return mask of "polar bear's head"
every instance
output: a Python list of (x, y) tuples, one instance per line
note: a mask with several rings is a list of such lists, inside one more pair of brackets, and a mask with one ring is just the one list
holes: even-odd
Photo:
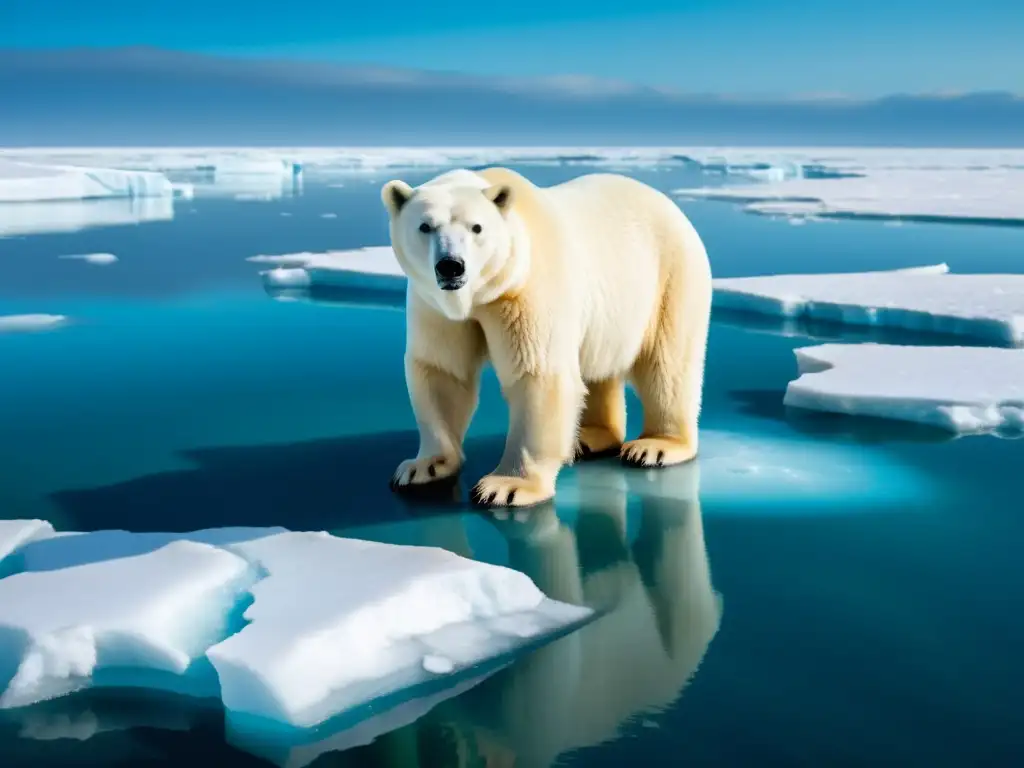
[(466, 319), (475, 305), (493, 300), (505, 287), (494, 284), (504, 273), (513, 250), (513, 230), (508, 219), (514, 199), (513, 189), (506, 185), (491, 185), (479, 176), (469, 171), (454, 171), (440, 176), (415, 188), (400, 180), (389, 181), (381, 190), (382, 199), (390, 218), (391, 239), (397, 258), (413, 286), (421, 296), (452, 319)]

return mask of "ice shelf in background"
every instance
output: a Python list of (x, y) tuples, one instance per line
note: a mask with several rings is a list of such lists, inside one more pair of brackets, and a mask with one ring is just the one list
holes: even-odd
[(785, 402), (789, 406), (847, 414), (877, 417), (922, 423), (957, 433), (995, 432), (1016, 436), (1024, 435), (1024, 350), (969, 347), (926, 347), (868, 344), (845, 345), (829, 344), (795, 349), (800, 376), (787, 387)]
[(277, 265), (260, 273), (267, 289), (284, 289), (322, 287), (363, 287), (388, 290), (404, 290), (406, 279), (389, 245), (315, 253), (310, 252), (281, 255), (260, 255), (247, 258), (250, 262)]
[(930, 149), (841, 147), (783, 147), (673, 146), (648, 147), (606, 146), (488, 147), (474, 146), (452, 147), (337, 147), (89, 148), (33, 148), (2, 150), (0, 156), (52, 163), (89, 164), (168, 171), (208, 171), (231, 172), (232, 167), (268, 173), (293, 169), (372, 173), (390, 169), (434, 169), (455, 166), (477, 166), (486, 164), (596, 166), (619, 168), (655, 168), (688, 167), (713, 176), (732, 176), (774, 181), (792, 178), (845, 179), (893, 170), (910, 170), (934, 173), (963, 170), (1020, 171), (1024, 166), (1024, 149)]
[(174, 187), (163, 173), (93, 167), (37, 164), (17, 161), (0, 157), (0, 203), (81, 200), (100, 198), (174, 197)]
[[(462, 558), (439, 548), (399, 546), (334, 537), (324, 533), (287, 533), (231, 547), (255, 563), (266, 576), (253, 587), (254, 602), (245, 613), (247, 626), (207, 652), (218, 673), (224, 703), (229, 712), (300, 728), (312, 727), (337, 714), (508, 653), (530, 641), (589, 618), (591, 609), (550, 601), (523, 573)], [(334, 585), (328, 590), (316, 590), (310, 580), (314, 573), (318, 583)]]
[(1024, 343), (1024, 275), (1002, 274), (950, 274), (945, 263), (934, 266), (876, 272), (785, 275), (718, 279), (714, 281), (714, 308), (737, 310), (788, 318), (801, 318), (864, 326), (884, 326), (908, 330), (957, 335), (993, 344), (1013, 346)]

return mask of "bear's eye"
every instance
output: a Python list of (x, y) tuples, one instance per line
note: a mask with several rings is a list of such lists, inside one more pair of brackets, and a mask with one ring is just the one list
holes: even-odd
[(472, 232), (476, 234), (480, 234), (482, 231), (482, 227), (483, 226), (478, 223), (477, 224), (473, 224), (471, 228)]
[(432, 227), (426, 222), (424, 222), (419, 225), (419, 232), (426, 234), (432, 232)]

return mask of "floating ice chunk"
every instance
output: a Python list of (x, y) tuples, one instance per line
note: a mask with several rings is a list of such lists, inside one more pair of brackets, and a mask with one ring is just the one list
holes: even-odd
[(424, 657), (437, 656), (448, 660), (460, 672), (589, 618), (591, 610), (549, 600), (520, 572), (472, 561), (437, 548), (396, 546), (334, 537), (324, 533), (286, 533), (232, 547), (268, 574), (252, 590), (255, 601), (244, 614), (250, 623), (237, 634), (209, 649), (207, 655), (218, 672), (224, 705), (232, 713), (300, 728), (311, 727), (335, 715), (431, 681), (436, 676), (424, 668)]
[(170, 181), (162, 173), (84, 167), (37, 165), (0, 158), (0, 202), (20, 202), (70, 200), (116, 197), (126, 197), (173, 196), (174, 190)]
[(226, 527), (182, 533), (160, 532), (130, 532), (122, 530), (106, 530), (70, 535), (53, 536), (40, 541), (33, 541), (22, 547), (11, 559), (18, 571), (47, 571), (78, 566), (102, 561), (147, 554), (176, 541), (189, 541), (222, 547), (283, 533), (286, 529), (279, 527), (258, 528), (240, 527)]
[(316, 253), (299, 253), (283, 255), (260, 255), (247, 258), (252, 262), (278, 265), (276, 268), (260, 272), (267, 289), (322, 287), (360, 287), (400, 291), (405, 289), (406, 279), (390, 246), (377, 246), (357, 249)]
[(108, 253), (92, 253), (90, 254), (78, 254), (62, 255), (58, 258), (69, 260), (78, 260), (95, 265), (107, 265), (112, 264), (118, 261), (118, 256)]
[(1024, 343), (1024, 275), (950, 275), (945, 264), (926, 267), (877, 272), (806, 275), (787, 275), (718, 279), (714, 281), (714, 304), (716, 308), (740, 310), (790, 318), (801, 318), (866, 326), (879, 326), (956, 335), (1000, 345), (1018, 345)]
[(194, 661), (229, 632), (229, 616), (256, 576), (246, 560), (228, 551), (199, 543), (178, 541), (147, 554), (51, 571), (20, 573), (0, 580), (0, 708), (20, 707), (95, 685), (138, 685), (169, 688), (200, 696), (216, 692), (203, 686), (202, 676), (189, 676)]
[(958, 433), (1001, 431), (1012, 435), (1024, 434), (1024, 350), (968, 347), (924, 347), (868, 344), (848, 345), (828, 344), (795, 350), (800, 376), (788, 385), (784, 403), (794, 407), (918, 422)]
[(42, 520), (0, 520), (0, 574), (6, 567), (5, 559), (17, 550), (30, 542), (54, 535), (54, 529), (50, 523)]
[(0, 316), (0, 333), (11, 332), (28, 332), (46, 330), (58, 327), (65, 324), (68, 319), (65, 315), (45, 314), (25, 314), (21, 315), (14, 315)]

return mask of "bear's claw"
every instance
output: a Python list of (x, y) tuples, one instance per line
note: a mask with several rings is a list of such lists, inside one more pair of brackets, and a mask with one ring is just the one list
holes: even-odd
[(488, 475), (480, 480), (471, 492), (471, 501), (474, 506), (486, 508), (505, 507), (529, 507), (550, 499), (554, 494), (547, 491), (539, 481), (533, 478), (525, 478), (513, 476)]
[(620, 455), (622, 463), (628, 466), (644, 468), (652, 468), (668, 466), (679, 464), (689, 461), (696, 456), (696, 449), (688, 443), (678, 438), (670, 437), (646, 437), (626, 442), (622, 447)]
[(458, 474), (460, 467), (459, 463), (446, 456), (432, 456), (419, 459), (414, 459), (403, 461), (396, 470), (391, 479), (389, 485), (392, 491), (410, 490), (446, 480)]

